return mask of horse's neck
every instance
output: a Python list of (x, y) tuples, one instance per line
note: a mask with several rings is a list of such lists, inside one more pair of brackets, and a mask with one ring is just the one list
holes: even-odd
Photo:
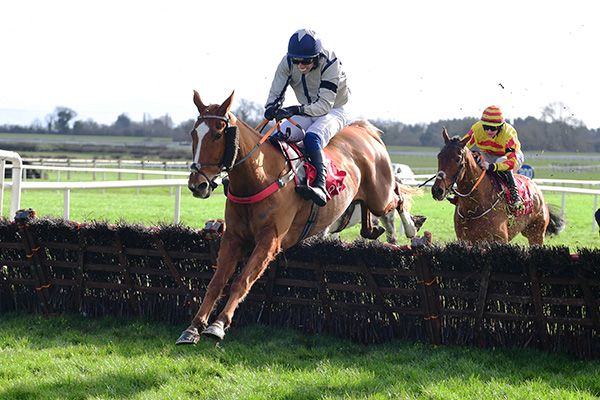
[(273, 146), (265, 142), (259, 145), (260, 137), (256, 132), (245, 124), (238, 121), (237, 125), (239, 130), (239, 149), (236, 161), (237, 165), (229, 172), (230, 182), (237, 195), (242, 195), (254, 192), (263, 188), (266, 183), (270, 184), (275, 179), (278, 177), (284, 166), (284, 161), (282, 156), (280, 156)]
[(478, 183), (482, 173), (485, 173), (480, 167), (470, 153), (466, 158), (464, 177), (457, 183), (457, 187), (461, 193), (466, 193), (473, 192), (465, 199), (467, 199), (479, 202), (488, 197), (493, 192), (492, 189), (490, 180), (485, 177)]

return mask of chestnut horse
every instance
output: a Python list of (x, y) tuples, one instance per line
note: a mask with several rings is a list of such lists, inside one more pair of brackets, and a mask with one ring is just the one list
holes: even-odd
[(496, 192), (490, 178), (483, 176), (487, 173), (479, 166), (470, 150), (465, 146), (469, 138), (449, 137), (445, 127), (442, 132), (445, 144), (438, 156), (438, 172), (431, 190), (433, 198), (440, 201), (445, 199), (450, 194), (456, 195), (456, 204), (454, 216), (454, 227), (458, 239), (470, 242), (499, 242), (508, 243), (519, 233), (526, 237), (531, 245), (543, 245), (545, 235), (557, 234), (564, 228), (565, 222), (559, 214), (546, 205), (542, 193), (535, 183), (526, 177), (522, 177), (531, 195), (532, 203), (532, 212), (521, 215), (512, 215), (502, 194)]
[[(231, 323), (235, 310), (278, 253), (293, 246), (305, 237), (312, 236), (321, 232), (339, 218), (354, 200), (362, 204), (362, 236), (373, 239), (384, 232), (374, 228), (371, 221), (371, 213), (379, 217), (394, 209), (403, 212), (402, 196), (397, 192), (390, 157), (376, 129), (366, 121), (350, 124), (334, 136), (324, 150), (339, 169), (347, 173), (344, 181), (345, 189), (329, 200), (324, 207), (318, 208), (297, 194), (293, 182), (288, 183), (292, 172), (280, 150), (269, 143), (262, 145), (265, 138), (230, 112), (233, 94), (220, 105), (204, 105), (198, 93), (194, 90), (194, 99), (199, 115), (192, 132), (192, 148), (194, 159), (187, 185), (195, 197), (208, 198), (215, 186), (214, 181), (224, 170), (229, 174), (228, 197), (225, 208), (225, 227), (217, 259), (216, 270), (208, 286), (201, 305), (190, 325), (181, 335), (176, 344), (195, 344), (199, 339), (201, 334), (221, 340)], [(217, 301), (239, 262), (248, 255), (247, 262), (231, 285), (228, 299), (217, 319), (209, 325), (209, 318)], [(275, 188), (272, 193), (258, 200), (243, 204), (231, 198), (255, 198), (267, 188)], [(306, 222), (314, 216), (315, 209), (318, 214), (312, 225)]]

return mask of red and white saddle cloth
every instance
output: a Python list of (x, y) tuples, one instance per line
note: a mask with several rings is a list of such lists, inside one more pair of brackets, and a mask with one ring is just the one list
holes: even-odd
[[(300, 185), (304, 185), (307, 180), (310, 186), (316, 177), (316, 170), (314, 166), (307, 161), (303, 153), (295, 144), (278, 141), (279, 144), (289, 164), (295, 172), (294, 178), (296, 186)], [(328, 200), (340, 193), (346, 188), (344, 181), (347, 174), (346, 171), (340, 170), (334, 162), (325, 154), (326, 159), (325, 163), (327, 167), (326, 185), (327, 199)]]
[[(531, 214), (533, 211), (533, 197), (530, 189), (530, 185), (528, 184), (529, 178), (522, 175), (514, 174), (515, 181), (518, 192), (520, 196), (523, 201), (524, 207), (522, 210), (514, 210), (512, 215), (518, 216)], [(494, 185), (498, 191), (504, 190), (504, 193), (507, 203), (510, 203), (512, 199), (511, 198), (509, 189), (505, 182), (501, 179), (496, 177), (493, 179)]]

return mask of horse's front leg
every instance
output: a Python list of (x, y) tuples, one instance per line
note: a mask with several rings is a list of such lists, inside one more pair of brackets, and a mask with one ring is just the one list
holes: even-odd
[(360, 232), (361, 236), (367, 239), (375, 240), (385, 232), (385, 228), (378, 226), (374, 226), (372, 220), (372, 215), (370, 211), (366, 205), (361, 201), (361, 230)]
[(235, 310), (248, 293), (253, 285), (260, 277), (280, 250), (281, 244), (280, 239), (276, 236), (275, 229), (270, 229), (256, 236), (256, 245), (247, 263), (231, 285), (230, 294), (227, 302), (222, 311), (214, 322), (201, 333), (204, 335), (209, 336), (219, 340), (223, 339), (226, 330), (231, 323)]
[(235, 270), (235, 268), (242, 256), (243, 248), (242, 243), (228, 236), (226, 230), (221, 242), (217, 262), (216, 270), (207, 287), (201, 306), (193, 319), (190, 326), (184, 331), (176, 342), (177, 345), (184, 344), (194, 344), (198, 342), (200, 337), (199, 330), (204, 330), (208, 324), (208, 320), (216, 302), (221, 295), (225, 286)]

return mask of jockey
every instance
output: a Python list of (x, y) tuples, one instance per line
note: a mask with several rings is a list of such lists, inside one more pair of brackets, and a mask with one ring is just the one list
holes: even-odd
[[(312, 186), (298, 186), (295, 190), (303, 197), (313, 201), (319, 206), (324, 206), (327, 201), (325, 182), (327, 171), (324, 161), (323, 149), (334, 135), (347, 124), (347, 115), (343, 107), (348, 102), (349, 90), (346, 84), (346, 76), (342, 69), (341, 62), (334, 53), (323, 48), (320, 40), (312, 30), (302, 29), (295, 32), (289, 39), (288, 51), (277, 67), (265, 107), (264, 117), (268, 120), (275, 119), (280, 120), (292, 117), (303, 128), (300, 129), (286, 120), (281, 124), (279, 137), (290, 142), (303, 142), (306, 153), (316, 171), (316, 177)], [(297, 100), (300, 104), (282, 108), (288, 84), (293, 90)]]
[(523, 201), (518, 193), (513, 175), (513, 171), (517, 171), (523, 164), (524, 158), (516, 129), (506, 122), (499, 107), (493, 105), (486, 108), (483, 113), (481, 120), (475, 123), (464, 137), (471, 137), (467, 144), (470, 149), (475, 145), (484, 156), (483, 166), (488, 172), (497, 174), (508, 186), (512, 203), (508, 205), (514, 210), (520, 210), (524, 208)]

